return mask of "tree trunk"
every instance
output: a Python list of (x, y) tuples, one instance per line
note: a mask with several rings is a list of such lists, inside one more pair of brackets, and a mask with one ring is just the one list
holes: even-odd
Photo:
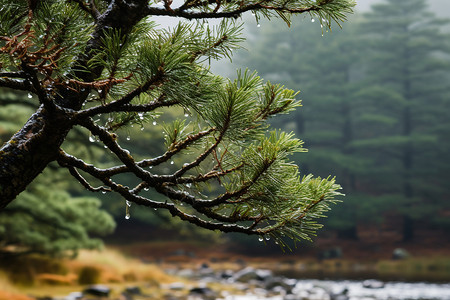
[[(25, 125), (6, 143), (0, 148), (0, 211), (12, 201), (45, 169), (48, 164), (56, 159), (60, 147), (74, 123), (73, 118), (74, 113), (70, 114), (62, 109), (55, 109), (50, 111), (41, 106), (29, 119)], [(130, 32), (134, 25), (140, 21), (145, 15), (148, 0), (135, 0), (127, 1), (113, 0), (106, 11), (96, 19), (96, 27), (91, 39), (88, 43), (85, 57), (80, 57), (75, 66), (86, 66), (86, 62), (95, 54), (95, 50), (102, 47), (101, 40), (104, 35), (105, 29), (118, 29), (122, 35), (126, 35)], [(80, 109), (89, 92), (81, 93), (69, 93), (65, 90), (55, 94), (63, 95), (58, 99), (53, 99), (54, 103), (63, 108), (69, 108), (76, 111)], [(76, 75), (84, 81), (94, 81), (102, 72), (102, 68), (96, 68)]]
[(41, 106), (30, 118), (27, 122), (0, 150), (0, 209), (2, 209), (8, 204), (33, 181), (35, 177), (39, 175), (51, 161), (55, 160), (59, 149), (71, 127), (71, 118), (65, 114), (60, 112), (50, 113)]

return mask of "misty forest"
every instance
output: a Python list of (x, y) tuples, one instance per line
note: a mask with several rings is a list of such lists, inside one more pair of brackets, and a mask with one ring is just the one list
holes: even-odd
[(246, 300), (260, 299), (345, 300), (443, 300), (450, 299), (450, 174), (450, 4), (440, 0), (264, 0), (260, 1), (142, 0), (0, 0), (0, 300), (65, 299), (207, 299)]

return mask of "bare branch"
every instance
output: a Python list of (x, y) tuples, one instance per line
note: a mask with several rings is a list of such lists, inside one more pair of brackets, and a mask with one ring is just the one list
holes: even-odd
[(194, 5), (186, 6), (182, 6), (176, 9), (170, 10), (152, 7), (148, 7), (146, 13), (149, 15), (170, 16), (175, 17), (182, 17), (188, 19), (197, 19), (220, 18), (237, 18), (247, 11), (251, 11), (264, 9), (273, 11), (277, 11), (287, 13), (298, 14), (307, 12), (318, 11), (321, 9), (321, 5), (313, 5), (308, 7), (302, 8), (295, 8), (295, 9), (283, 7), (269, 6), (261, 3), (266, 1), (263, 1), (240, 7), (236, 9), (228, 11), (199, 12), (185, 11), (189, 8), (193, 8), (198, 7), (205, 2), (199, 2)]
[(25, 80), (20, 80), (5, 78), (0, 78), (0, 85), (1, 87), (5, 87), (17, 90), (27, 91), (31, 92), (35, 92), (35, 90), (29, 81)]

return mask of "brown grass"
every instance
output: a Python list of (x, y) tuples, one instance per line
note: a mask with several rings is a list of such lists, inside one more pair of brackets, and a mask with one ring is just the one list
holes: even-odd
[[(146, 282), (156, 286), (174, 281), (175, 280), (155, 265), (145, 264), (138, 260), (126, 257), (118, 251), (111, 249), (106, 249), (102, 251), (81, 251), (77, 259), (54, 259), (34, 257), (23, 258), (18, 262), (10, 262), (5, 270), (0, 270), (0, 300), (32, 300), (28, 295), (47, 296), (50, 285), (53, 294), (64, 295), (73, 290), (81, 290), (85, 284), (98, 283), (111, 284), (124, 287), (130, 283)], [(6, 264), (0, 264), (3, 269)]]

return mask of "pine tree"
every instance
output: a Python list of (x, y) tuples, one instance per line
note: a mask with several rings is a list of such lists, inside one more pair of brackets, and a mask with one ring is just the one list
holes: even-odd
[[(450, 191), (445, 187), (448, 177), (445, 172), (449, 170), (448, 155), (442, 151), (448, 147), (447, 140), (444, 136), (448, 134), (449, 122), (445, 107), (449, 106), (449, 77), (450, 61), (447, 56), (450, 52), (449, 36), (441, 29), (450, 22), (438, 18), (428, 11), (426, 0), (416, 0), (405, 2), (387, 0), (373, 6), (372, 11), (365, 16), (365, 20), (360, 28), (365, 37), (364, 41), (366, 46), (365, 79), (372, 87), (361, 93), (372, 113), (366, 114), (367, 118), (383, 114), (383, 118), (373, 118), (381, 121), (374, 127), (359, 132), (362, 141), (356, 145), (362, 153), (371, 153), (377, 166), (385, 172), (373, 175), (384, 178), (384, 185), (377, 191), (391, 197), (391, 203), (396, 203), (390, 208), (401, 212), (408, 220), (416, 218), (436, 218), (444, 206), (448, 207), (443, 200)], [(374, 148), (383, 149), (375, 154)], [(371, 179), (367, 177), (366, 185), (370, 184)], [(406, 237), (410, 237), (411, 233), (407, 233)]]
[[(312, 38), (313, 31), (320, 31), (320, 27), (313, 21), (305, 30), (281, 33), (271, 28), (261, 28), (253, 44), (248, 46), (252, 52), (236, 60), (248, 62), (252, 68), (257, 68), (263, 76), (280, 79), (290, 87), (302, 89), (305, 108), (280, 119), (279, 125), (289, 125), (296, 121), (296, 130), (301, 133), (310, 152), (307, 156), (296, 158), (302, 168), (306, 164), (313, 173), (323, 174), (332, 170), (346, 193), (346, 202), (334, 209), (327, 223), (337, 229), (354, 229), (358, 223), (374, 223), (382, 220), (386, 213), (394, 212), (408, 220), (425, 220), (441, 224), (449, 224), (444, 219), (449, 206), (445, 202), (450, 192), (448, 188), (449, 154), (448, 134), (450, 126), (447, 114), (449, 102), (449, 38), (443, 27), (449, 22), (437, 18), (427, 10), (426, 1), (385, 1), (374, 6), (372, 11), (347, 25), (343, 31), (335, 31), (322, 37)], [(270, 61), (264, 60), (266, 56), (276, 57)], [(406, 237), (411, 236), (411, 230), (407, 228)], [(289, 61), (283, 61), (281, 57), (288, 57)]]
[[(286, 133), (275, 131), (267, 132), (267, 120), (273, 115), (287, 112), (298, 106), (294, 91), (263, 81), (257, 74), (246, 71), (238, 72), (237, 80), (228, 80), (211, 74), (206, 64), (208, 60), (231, 56), (233, 50), (239, 47), (241, 26), (237, 20), (244, 12), (252, 11), (257, 19), (279, 17), (289, 24), (291, 15), (306, 13), (316, 17), (326, 25), (343, 20), (354, 4), (352, 0), (240, 1), (206, 1), (188, 0), (177, 5), (168, 0), (160, 1), (137, 0), (47, 1), (12, 1), (1, 0), (0, 49), (0, 86), (29, 92), (40, 105), (24, 126), (1, 148), (0, 191), (1, 206), (5, 207), (53, 160), (66, 169), (86, 188), (94, 192), (116, 192), (126, 199), (127, 216), (130, 203), (168, 210), (172, 215), (208, 229), (272, 236), (281, 242), (283, 236), (295, 239), (308, 237), (318, 226), (315, 219), (322, 216), (339, 193), (334, 180), (300, 176), (297, 169), (287, 158), (291, 154), (303, 150), (301, 141)], [(165, 153), (148, 153), (148, 158), (137, 161), (132, 154), (120, 145), (125, 137), (115, 132), (128, 125), (148, 126), (162, 126), (165, 133)], [(113, 156), (117, 164), (111, 166), (96, 166), (70, 154), (61, 145), (71, 130), (79, 127), (84, 128), (105, 146), (105, 156)], [(173, 107), (181, 107), (192, 117), (165, 124), (158, 123), (158, 116)], [(182, 18), (195, 22), (182, 22), (171, 30), (160, 28), (150, 18), (154, 16), (166, 16)], [(164, 201), (157, 201), (148, 197), (146, 189), (152, 189), (165, 197)], [(165, 165), (168, 172), (157, 174), (148, 168)], [(134, 185), (128, 186), (119, 181), (125, 176), (134, 178)], [(223, 19), (219, 25), (209, 27), (207, 19)], [(194, 154), (194, 159), (187, 161), (178, 160), (186, 153)]]

